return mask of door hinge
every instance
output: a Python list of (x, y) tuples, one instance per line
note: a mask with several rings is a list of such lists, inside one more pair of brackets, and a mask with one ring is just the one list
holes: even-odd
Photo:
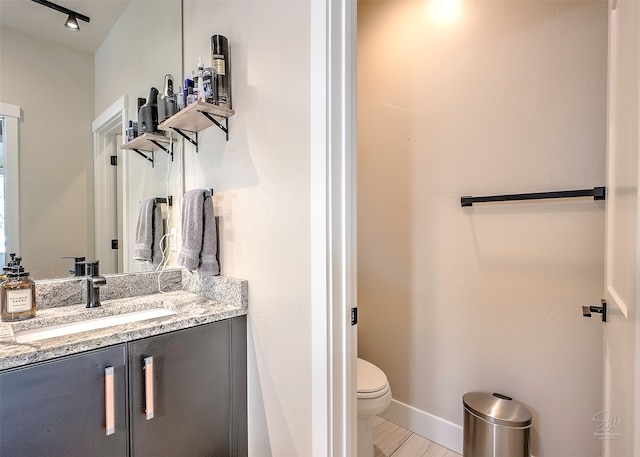
[(113, 166), (117, 166), (117, 155), (114, 155), (110, 156), (110, 164)]
[(359, 308), (355, 307), (351, 309), (351, 325), (356, 325), (358, 321), (358, 309)]
[(112, 249), (117, 250), (118, 248), (118, 241), (117, 239), (113, 239), (112, 241), (111, 239), (111, 247)]

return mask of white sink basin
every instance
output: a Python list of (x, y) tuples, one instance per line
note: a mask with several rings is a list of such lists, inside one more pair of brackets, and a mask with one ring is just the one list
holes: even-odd
[(26, 343), (54, 337), (94, 330), (127, 323), (135, 322), (167, 316), (176, 314), (176, 312), (165, 308), (155, 308), (145, 310), (125, 313), (68, 323), (46, 326), (38, 328), (19, 331), (14, 332), (15, 341), (19, 343)]

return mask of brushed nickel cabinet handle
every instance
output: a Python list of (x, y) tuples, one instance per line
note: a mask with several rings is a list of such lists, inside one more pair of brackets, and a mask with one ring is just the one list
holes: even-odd
[(144, 363), (145, 391), (145, 415), (147, 420), (154, 418), (154, 388), (153, 365), (153, 356), (148, 357), (144, 358)]
[(110, 366), (105, 368), (105, 422), (106, 434), (107, 436), (115, 433), (115, 403), (114, 380), (114, 367)]

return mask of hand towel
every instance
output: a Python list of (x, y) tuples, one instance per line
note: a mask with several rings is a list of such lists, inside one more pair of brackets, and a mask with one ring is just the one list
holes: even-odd
[(153, 225), (154, 219), (153, 215), (155, 206), (155, 200), (151, 197), (140, 202), (139, 207), (138, 220), (137, 220), (135, 240), (133, 255), (134, 260), (147, 261), (152, 261), (153, 234)]
[(160, 242), (164, 234), (162, 214), (161, 208), (155, 204), (155, 198), (149, 198), (140, 202), (138, 218), (136, 228), (136, 235), (133, 253), (134, 260), (150, 262), (154, 265), (159, 265), (162, 259), (162, 255)]
[(217, 258), (217, 244), (216, 223), (214, 211), (213, 199), (210, 195), (204, 198), (203, 220), (204, 218), (203, 231), (203, 237), (201, 253), (201, 260), (198, 269), (199, 273), (206, 276), (213, 276), (219, 274), (219, 264)]
[(161, 264), (163, 258), (162, 251), (161, 241), (164, 236), (165, 232), (164, 221), (162, 217), (162, 211), (160, 205), (156, 204), (153, 210), (153, 234), (152, 253), (152, 257), (151, 262), (153, 266), (157, 266)]
[(217, 246), (214, 211), (212, 199), (208, 197), (205, 204), (205, 189), (194, 189), (185, 193), (182, 203), (181, 237), (182, 241), (181, 251), (178, 257), (178, 264), (190, 270), (199, 270), (202, 275), (214, 275), (219, 274), (219, 266), (216, 258)]
[(182, 244), (178, 260), (178, 264), (190, 270), (195, 270), (199, 266), (200, 260), (200, 252), (202, 247), (203, 231), (204, 224), (203, 217), (203, 211), (204, 195), (201, 189), (189, 190), (184, 194), (182, 202), (181, 219), (181, 236)]

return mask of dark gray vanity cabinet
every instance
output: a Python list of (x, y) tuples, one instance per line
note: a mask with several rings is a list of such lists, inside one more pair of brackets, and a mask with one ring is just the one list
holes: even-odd
[(183, 457), (247, 457), (246, 315), (189, 328), (21, 368), (0, 372), (0, 457), (6, 457)]
[(174, 332), (136, 341), (129, 344), (129, 367), (131, 426), (131, 457), (179, 456), (202, 457), (230, 455), (231, 408), (230, 393), (231, 386), (230, 331), (228, 320)]
[(6, 371), (0, 373), (0, 457), (121, 457), (127, 455), (126, 380), (126, 346), (124, 344)]

